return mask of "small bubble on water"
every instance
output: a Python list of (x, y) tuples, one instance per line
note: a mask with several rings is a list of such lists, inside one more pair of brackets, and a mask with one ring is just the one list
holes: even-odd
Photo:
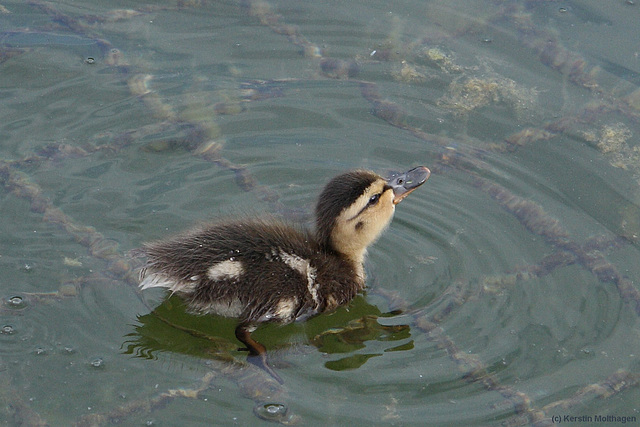
[(289, 409), (283, 404), (275, 403), (258, 404), (254, 409), (255, 414), (260, 418), (265, 420), (276, 421), (284, 420), (287, 415)]
[(90, 361), (90, 365), (94, 368), (103, 368), (105, 363), (103, 359), (99, 357), (98, 357), (96, 358), (95, 358)]
[(9, 308), (14, 309), (21, 309), (26, 308), (27, 304), (25, 299), (22, 297), (18, 295), (14, 295), (9, 297), (4, 300), (4, 305)]
[(68, 346), (66, 346), (62, 349), (62, 353), (68, 355), (75, 354), (76, 351), (74, 347)]
[(22, 302), (22, 298), (19, 296), (15, 296), (13, 297), (9, 297), (7, 300), (8, 303), (12, 305), (20, 305)]
[(3, 325), (0, 329), (0, 334), (5, 335), (11, 335), (15, 333), (15, 328), (11, 325)]

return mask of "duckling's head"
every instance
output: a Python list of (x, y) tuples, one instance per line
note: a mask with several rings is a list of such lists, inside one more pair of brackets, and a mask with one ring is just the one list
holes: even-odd
[(360, 170), (351, 171), (333, 178), (326, 186), (320, 195), (316, 208), (316, 232), (318, 240), (324, 248), (340, 253), (358, 264), (362, 263), (367, 247), (375, 241), (390, 223), (395, 210), (395, 205), (428, 179), (430, 172), (426, 167), (420, 166), (407, 172), (393, 175), (387, 180), (372, 171)]

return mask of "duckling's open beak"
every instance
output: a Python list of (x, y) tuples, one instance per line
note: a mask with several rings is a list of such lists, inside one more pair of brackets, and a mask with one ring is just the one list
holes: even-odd
[(397, 204), (401, 201), (413, 191), (425, 182), (430, 177), (430, 170), (424, 166), (420, 166), (403, 173), (393, 174), (391, 176), (386, 182), (392, 187), (394, 195), (393, 203)]

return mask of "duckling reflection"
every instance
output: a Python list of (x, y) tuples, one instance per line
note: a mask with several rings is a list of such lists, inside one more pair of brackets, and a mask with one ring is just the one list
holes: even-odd
[(265, 347), (251, 336), (261, 323), (287, 324), (333, 310), (351, 301), (365, 286), (364, 260), (368, 248), (388, 226), (394, 214), (396, 205), (428, 179), (430, 170), (422, 166), (401, 174), (395, 174), (386, 180), (372, 171), (360, 170), (351, 171), (333, 178), (320, 194), (316, 207), (316, 231), (312, 232), (271, 219), (255, 219), (222, 222), (198, 228), (167, 240), (145, 244), (138, 252), (148, 260), (140, 271), (140, 289), (157, 287), (166, 288), (182, 298), (190, 311), (199, 314), (211, 314), (239, 319), (234, 335), (250, 351), (248, 360), (270, 373), (278, 381), (283, 382), (267, 363)]
[(235, 320), (214, 316), (204, 317), (190, 314), (183, 300), (179, 297), (172, 295), (167, 295), (163, 300), (152, 312), (138, 316), (134, 332), (127, 334), (127, 340), (123, 345), (125, 354), (132, 354), (138, 357), (150, 359), (157, 359), (157, 353), (169, 352), (225, 362), (234, 360), (232, 353), (239, 347), (233, 343), (234, 339), (233, 331)]
[[(307, 321), (301, 330), (300, 324), (292, 324), (287, 327), (265, 328), (265, 334), (269, 336), (270, 346), (277, 351), (286, 348), (286, 354), (308, 353), (307, 342), (326, 355), (336, 355), (325, 363), (326, 368), (339, 371), (357, 369), (370, 358), (380, 356), (385, 352), (409, 350), (414, 348), (409, 325), (385, 325), (385, 319), (398, 313), (381, 313), (378, 307), (368, 303), (364, 296), (358, 296), (350, 303), (349, 308), (339, 308), (329, 316), (316, 317)], [(125, 354), (131, 354), (141, 358), (155, 359), (158, 353), (168, 352), (188, 355), (218, 363), (210, 364), (213, 368), (229, 373), (236, 368), (240, 368), (235, 358), (238, 347), (233, 341), (235, 320), (218, 316), (204, 317), (188, 313), (188, 309), (182, 299), (174, 295), (168, 295), (152, 312), (138, 316), (138, 322), (134, 331), (127, 335), (127, 340), (123, 346)], [(385, 342), (382, 352), (368, 350), (367, 341)], [(303, 344), (298, 344), (301, 332), (306, 337)]]

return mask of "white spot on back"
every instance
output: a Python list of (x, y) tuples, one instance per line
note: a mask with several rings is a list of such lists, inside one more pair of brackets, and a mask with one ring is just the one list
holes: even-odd
[(207, 277), (211, 280), (215, 281), (226, 280), (232, 280), (237, 279), (244, 273), (244, 269), (242, 263), (236, 260), (227, 260), (215, 264), (207, 270)]
[(315, 280), (316, 278), (316, 269), (310, 265), (310, 261), (302, 258), (294, 254), (290, 254), (280, 249), (280, 257), (285, 264), (294, 270), (306, 277), (307, 281), (307, 288), (316, 306), (319, 306), (319, 302), (317, 290), (318, 286)]

